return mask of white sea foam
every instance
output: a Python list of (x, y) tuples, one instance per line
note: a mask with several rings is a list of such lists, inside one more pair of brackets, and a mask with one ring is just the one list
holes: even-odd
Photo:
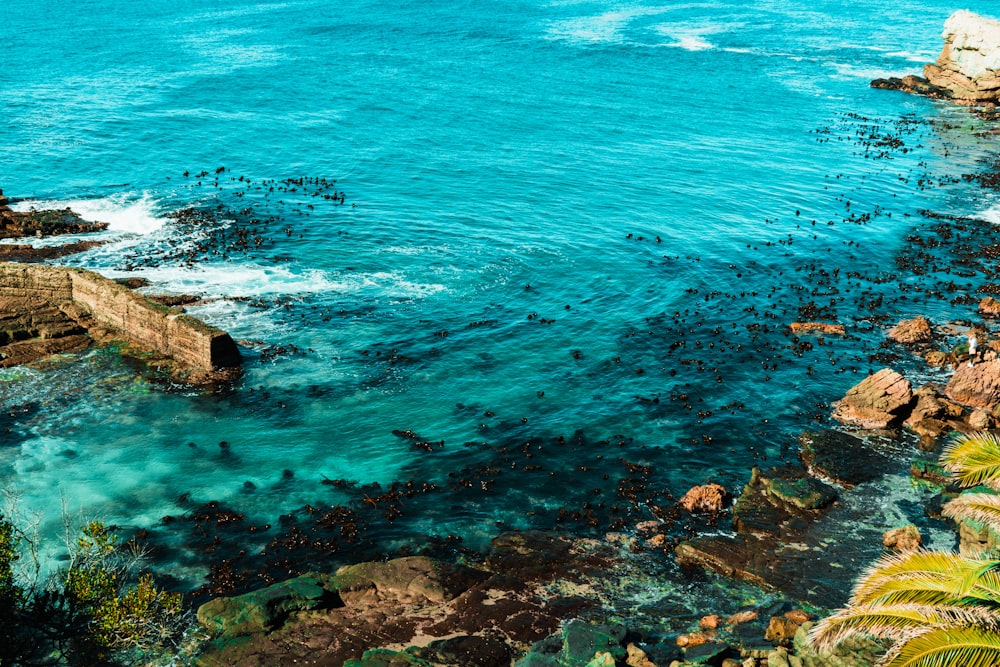
[(325, 293), (355, 293), (368, 291), (390, 298), (419, 298), (447, 290), (442, 284), (413, 282), (398, 272), (340, 273), (334, 274), (318, 269), (298, 270), (284, 266), (269, 267), (247, 264), (200, 264), (194, 267), (163, 267), (149, 268), (134, 272), (103, 270), (110, 277), (140, 276), (148, 279), (158, 287), (180, 292), (209, 296), (250, 298)]
[(908, 61), (924, 63), (936, 60), (937, 54), (930, 51), (910, 51), (902, 50), (900, 51), (887, 52), (885, 55), (888, 57), (900, 58)]
[(121, 193), (107, 197), (95, 199), (55, 200), (27, 200), (16, 203), (12, 208), (19, 211), (70, 208), (88, 221), (107, 222), (111, 231), (129, 234), (144, 235), (157, 231), (166, 223), (166, 219), (158, 214), (157, 209), (158, 202), (146, 192), (138, 196), (134, 193)]
[(834, 62), (825, 63), (837, 71), (836, 76), (843, 79), (861, 79), (870, 80), (878, 78), (886, 78), (900, 75), (898, 71), (881, 68), (869, 67), (860, 67), (850, 64)]
[(975, 215), (978, 218), (996, 225), (1000, 225), (1000, 202)]
[(691, 51), (697, 51), (717, 48), (716, 45), (707, 40), (705, 36), (725, 33), (742, 26), (744, 24), (734, 23), (691, 24), (693, 23), (666, 23), (655, 26), (654, 30), (658, 33), (674, 40), (665, 44), (664, 46), (680, 48)]

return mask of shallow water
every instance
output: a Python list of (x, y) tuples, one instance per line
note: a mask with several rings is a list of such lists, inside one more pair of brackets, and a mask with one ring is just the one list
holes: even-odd
[[(903, 272), (894, 262), (925, 210), (997, 220), (996, 196), (954, 178), (981, 167), (993, 148), (975, 135), (981, 124), (960, 108), (868, 87), (871, 77), (915, 72), (937, 54), (948, 3), (804, 2), (655, 4), (644, 2), (429, 2), (406, 8), (365, 1), (214, 2), (77, 3), (12, 1), (2, 24), (0, 185), (23, 206), (66, 206), (110, 224), (109, 244), (63, 261), (115, 276), (146, 276), (153, 292), (192, 293), (207, 299), (189, 312), (231, 332), (246, 356), (246, 377), (218, 396), (152, 384), (130, 364), (101, 349), (39, 370), (14, 369), (0, 375), (0, 478), (56, 535), (62, 511), (152, 530), (177, 549), (162, 559), (194, 587), (202, 573), (160, 519), (214, 499), (262, 523), (306, 505), (359, 502), (365, 485), (415, 479), (447, 489), (406, 502), (405, 517), (371, 531), (385, 551), (453, 534), (475, 549), (504, 527), (554, 527), (558, 510), (602, 502), (599, 525), (569, 521), (579, 532), (606, 530), (616, 516), (648, 519), (647, 503), (666, 503), (693, 484), (714, 480), (737, 492), (755, 462), (795, 458), (795, 437), (873, 367), (885, 322), (922, 313), (940, 321), (970, 315), (969, 305), (908, 291), (938, 279)], [(819, 317), (847, 324), (849, 337), (802, 345), (785, 335), (788, 322)], [(639, 493), (623, 493), (621, 482), (635, 475), (623, 461), (651, 468)], [(357, 481), (355, 490), (334, 490), (323, 479)], [(877, 145), (892, 135), (904, 146)], [(177, 215), (189, 207), (211, 216)]]

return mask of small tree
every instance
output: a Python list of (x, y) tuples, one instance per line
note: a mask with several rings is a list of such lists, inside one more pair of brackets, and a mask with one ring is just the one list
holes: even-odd
[[(862, 634), (887, 639), (892, 644), (879, 665), (883, 667), (995, 667), (1000, 664), (1000, 562), (992, 552), (971, 557), (930, 551), (884, 556), (859, 580), (846, 607), (818, 623), (810, 633), (810, 641), (818, 650), (828, 650), (847, 637)], [(981, 433), (956, 438), (942, 453), (942, 462), (963, 487), (982, 485), (1000, 491), (1000, 440), (994, 435)], [(962, 494), (944, 507), (945, 515), (959, 520), (973, 518), (1000, 532), (1000, 496), (988, 493)]]
[[(175, 641), (181, 636), (187, 624), (187, 617), (182, 611), (180, 594), (167, 593), (156, 588), (149, 573), (133, 577), (138, 559), (135, 553), (121, 548), (116, 535), (99, 522), (92, 522), (84, 526), (70, 554), (70, 566), (42, 588), (37, 584), (38, 563), (34, 556), (34, 542), (9, 519), (0, 513), (0, 667), (44, 667), (52, 665), (107, 666), (146, 662), (155, 654), (172, 654)], [(26, 550), (31, 554), (34, 575), (23, 581), (19, 580), (18, 564)]]

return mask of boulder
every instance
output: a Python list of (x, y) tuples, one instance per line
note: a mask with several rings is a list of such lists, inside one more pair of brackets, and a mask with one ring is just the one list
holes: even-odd
[(984, 298), (979, 302), (978, 307), (979, 313), (983, 316), (992, 318), (1000, 316), (1000, 300), (995, 299), (994, 297), (989, 296)]
[(896, 326), (889, 330), (887, 335), (889, 339), (898, 343), (910, 345), (930, 342), (934, 336), (929, 321), (924, 317), (920, 316), (915, 318), (899, 322)]
[(336, 595), (324, 587), (330, 582), (324, 575), (304, 575), (290, 580), (239, 596), (217, 598), (203, 604), (197, 611), (198, 621), (214, 635), (225, 638), (237, 637), (271, 630), (281, 625), (292, 612), (331, 607), (342, 605)]
[(866, 429), (883, 429), (900, 422), (907, 417), (913, 396), (910, 382), (899, 373), (889, 368), (885, 368), (866, 378), (850, 389), (842, 399), (834, 404), (833, 417), (839, 421)]
[(880, 478), (886, 471), (892, 460), (889, 456), (873, 448), (860, 438), (834, 430), (827, 429), (820, 431), (806, 431), (800, 437), (800, 457), (810, 474), (831, 480), (848, 488)]
[(953, 100), (970, 103), (986, 103), (1000, 101), (1000, 22), (962, 9), (954, 13), (946, 20), (942, 37), (946, 42), (936, 62), (924, 66), (924, 74), (930, 85), (945, 91)]
[(692, 487), (679, 501), (680, 506), (689, 512), (719, 512), (725, 507), (726, 492), (725, 488), (718, 484), (712, 483), (705, 485)]
[(765, 635), (765, 639), (776, 644), (786, 645), (790, 643), (802, 622), (784, 615), (771, 617)]
[(346, 566), (337, 570), (335, 577), (338, 592), (345, 601), (357, 596), (372, 596), (381, 600), (390, 599), (395, 602), (408, 603), (427, 601), (438, 603), (449, 601), (488, 577), (482, 571), (421, 556), (413, 556), (390, 560), (386, 562), (369, 562)]
[(959, 364), (945, 389), (946, 396), (956, 402), (973, 407), (991, 408), (1000, 403), (1000, 360), (993, 358), (978, 363), (971, 367), (966, 364)]
[(918, 551), (922, 544), (922, 538), (918, 528), (912, 524), (907, 526), (891, 529), (885, 532), (883, 536), (883, 545), (888, 549), (901, 552)]

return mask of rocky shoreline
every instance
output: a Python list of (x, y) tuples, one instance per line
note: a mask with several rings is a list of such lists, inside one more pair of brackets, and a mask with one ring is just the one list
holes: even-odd
[(922, 76), (912, 75), (874, 79), (871, 84), (875, 88), (898, 90), (967, 105), (985, 106), (987, 115), (992, 116), (992, 109), (1000, 99), (1000, 21), (984, 17), (966, 10), (959, 10), (952, 14), (946, 22), (942, 36), (945, 44), (936, 62), (925, 65)]
[[(857, 561), (851, 540), (871, 540), (871, 535), (843, 535), (855, 496), (881, 493), (876, 481), (891, 472), (926, 490), (922, 511), (930, 523), (941, 519), (940, 504), (958, 493), (936, 459), (948, 436), (1000, 427), (1000, 339), (988, 326), (1000, 313), (1000, 303), (988, 295), (976, 303), (972, 321), (935, 323), (921, 316), (884, 326), (884, 357), (924, 365), (916, 375), (937, 377), (916, 387), (904, 371), (889, 367), (874, 371), (829, 406), (829, 417), (841, 423), (838, 429), (806, 429), (800, 435), (796, 462), (754, 468), (739, 496), (732, 500), (717, 483), (695, 487), (671, 507), (650, 507), (654, 517), (595, 540), (541, 531), (500, 534), (486, 554), (464, 553), (455, 560), (425, 554), (346, 566), (327, 573), (309, 573), (241, 595), (216, 597), (199, 607), (198, 618), (210, 637), (196, 663), (205, 667), (312, 663), (355, 667), (461, 665), (536, 667), (661, 666), (768, 667), (858, 667), (875, 664), (887, 647), (875, 641), (844, 642), (834, 653), (818, 654), (806, 640), (815, 619), (842, 603), (866, 563)], [(738, 593), (694, 611), (662, 597), (653, 613), (673, 617), (673, 624), (655, 626), (642, 608), (623, 615), (602, 605), (602, 590), (612, 590), (621, 579), (643, 579), (636, 559), (667, 557), (696, 582), (715, 574), (772, 592), (764, 603), (740, 605)], [(874, 81), (873, 87), (898, 89), (970, 105), (986, 120), (996, 119), (991, 109), (1000, 96), (996, 68), (970, 75), (968, 49), (982, 54), (971, 35), (994, 30), (989, 20), (961, 11), (948, 21), (943, 56), (920, 77)], [(962, 554), (977, 554), (1000, 544), (1000, 536), (966, 520), (953, 527)], [(915, 524), (888, 525), (877, 545), (890, 552), (922, 548), (925, 538)], [(790, 335), (804, 337), (845, 336), (846, 326), (835, 321), (789, 322)], [(681, 523), (697, 526), (691, 538), (677, 541), (672, 529)], [(965, 340), (974, 331), (979, 348), (971, 353)]]
[[(95, 343), (115, 347), (139, 361), (156, 374), (191, 385), (210, 386), (238, 378), (241, 360), (239, 350), (229, 335), (187, 315), (176, 303), (155, 301), (122, 284), (88, 271), (39, 265), (43, 261), (91, 249), (103, 241), (80, 241), (61, 245), (36, 248), (32, 246), (0, 244), (0, 260), (14, 260), (0, 265), (0, 368), (36, 364), (55, 354), (80, 352)], [(107, 229), (107, 223), (86, 221), (71, 210), (14, 212), (0, 189), (0, 239), (93, 233)]]

